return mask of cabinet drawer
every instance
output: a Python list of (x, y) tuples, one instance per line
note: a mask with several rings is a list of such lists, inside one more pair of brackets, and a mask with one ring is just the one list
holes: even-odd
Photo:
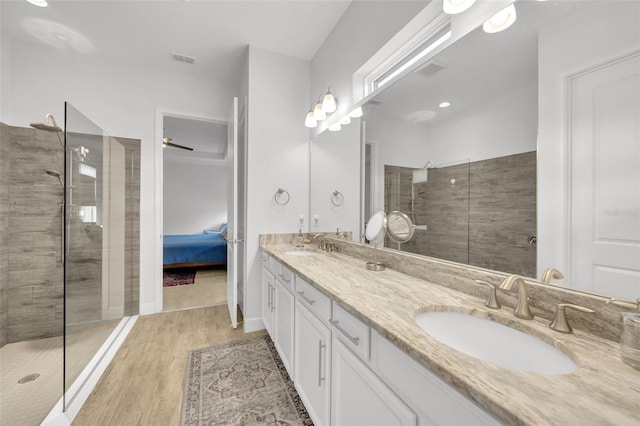
[(289, 291), (293, 292), (294, 288), (294, 275), (292, 271), (285, 265), (281, 265), (281, 272), (276, 275), (278, 279)]
[(334, 336), (336, 336), (359, 357), (367, 363), (369, 359), (370, 335), (370, 328), (365, 324), (348, 312), (335, 302), (332, 302), (332, 314), (330, 322), (334, 329)]
[(277, 278), (281, 273), (282, 264), (272, 256), (269, 256), (268, 264), (268, 268), (272, 274), (274, 274)]
[(296, 278), (296, 297), (316, 315), (325, 322), (329, 320), (331, 313), (331, 301), (329, 298), (303, 279), (298, 276)]

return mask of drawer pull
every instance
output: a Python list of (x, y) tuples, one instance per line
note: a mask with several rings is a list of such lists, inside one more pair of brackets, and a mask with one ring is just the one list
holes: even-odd
[(332, 319), (329, 319), (329, 322), (337, 329), (347, 337), (354, 345), (358, 345), (359, 343), (360, 338), (358, 337), (353, 337), (339, 325), (339, 321), (336, 321)]
[(291, 281), (291, 280), (286, 278), (284, 275), (285, 274), (279, 274), (280, 278), (284, 281), (288, 283), (292, 282)]
[(272, 288), (272, 294), (271, 298), (272, 298), (271, 312), (273, 312), (275, 309), (275, 285), (273, 285)]
[(310, 299), (305, 296), (303, 291), (298, 291), (297, 293), (299, 294), (301, 298), (305, 300), (309, 305), (313, 305), (315, 304), (315, 300)]
[(325, 379), (326, 378), (322, 376), (322, 363), (323, 365), (322, 358), (322, 353), (324, 348), (326, 348), (326, 345), (324, 345), (321, 339), (319, 342), (319, 353), (318, 357), (319, 361), (318, 367), (318, 386), (321, 387), (322, 383)]

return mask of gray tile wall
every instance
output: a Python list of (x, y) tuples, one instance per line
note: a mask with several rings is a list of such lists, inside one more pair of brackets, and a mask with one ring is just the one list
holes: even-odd
[[(536, 248), (528, 243), (528, 237), (536, 233), (536, 151), (454, 166), (433, 168), (428, 169), (428, 182), (414, 184), (414, 220), (417, 225), (427, 225), (427, 231), (417, 230), (413, 239), (402, 246), (402, 250), (438, 258), (526, 276), (536, 276)], [(385, 166), (385, 211), (398, 210), (410, 214), (412, 168)], [(388, 240), (385, 245), (396, 249), (398, 245)], [(455, 179), (455, 184), (451, 185), (451, 179)]]
[(55, 133), (26, 128), (7, 126), (9, 139), (8, 213), (8, 230), (6, 247), (8, 251), (8, 270), (6, 275), (7, 331), (7, 343), (45, 337), (61, 335), (63, 330), (63, 313), (62, 214), (63, 188), (55, 177), (46, 174), (46, 170), (51, 169), (64, 174), (64, 159), (63, 150)]
[[(46, 174), (47, 169), (57, 170), (64, 177), (64, 153), (56, 134), (33, 129), (8, 126), (0, 123), (2, 134), (0, 147), (0, 344), (61, 335), (63, 331), (63, 309), (62, 214), (63, 188), (55, 178)], [(73, 249), (69, 257), (67, 288), (77, 306), (69, 319), (70, 323), (90, 320), (101, 311), (102, 265), (102, 251), (101, 238), (90, 237), (83, 222), (71, 220), (69, 235)], [(139, 302), (139, 248), (140, 140), (118, 138), (126, 148), (126, 159), (131, 169), (126, 178), (126, 246), (125, 315), (137, 314)]]
[(9, 213), (9, 156), (10, 152), (9, 139), (9, 127), (0, 122), (0, 348), (6, 344), (7, 338), (8, 302), (7, 294), (8, 288), (8, 235), (9, 225), (8, 221)]

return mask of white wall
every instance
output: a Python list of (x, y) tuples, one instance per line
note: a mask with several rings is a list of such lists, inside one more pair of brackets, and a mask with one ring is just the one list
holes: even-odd
[(223, 222), (227, 222), (227, 166), (222, 163), (201, 164), (185, 161), (169, 161), (165, 158), (163, 169), (164, 182), (163, 187), (163, 235), (200, 234), (206, 229), (212, 229), (217, 230)]
[(42, 121), (46, 113), (53, 113), (62, 125), (64, 114), (64, 102), (68, 101), (110, 134), (117, 136), (141, 139), (141, 203), (140, 292), (141, 314), (155, 312), (154, 287), (161, 284), (154, 282), (154, 243), (159, 237), (154, 230), (155, 211), (161, 211), (163, 205), (155, 203), (155, 186), (154, 139), (155, 111), (158, 106), (173, 110), (193, 112), (218, 117), (226, 117), (235, 88), (227, 84), (193, 74), (185, 68), (185, 72), (138, 68), (97, 57), (75, 54), (11, 39), (9, 63), (3, 64), (9, 75), (2, 74), (3, 83), (7, 77), (12, 84), (8, 93), (3, 92), (2, 97), (8, 96), (7, 107), (2, 109), (2, 122), (17, 126), (28, 126), (30, 121)]
[[(247, 226), (245, 243), (247, 263), (247, 279), (244, 290), (244, 330), (262, 328), (261, 313), (261, 262), (258, 256), (260, 233), (291, 233), (307, 229), (307, 216), (309, 208), (309, 131), (304, 125), (304, 114), (308, 107), (309, 99), (310, 63), (250, 45), (248, 68), (248, 187)], [(290, 202), (284, 206), (276, 205), (273, 198), (278, 188), (283, 188), (290, 193)], [(300, 214), (305, 215), (305, 224), (300, 226), (297, 219)]]

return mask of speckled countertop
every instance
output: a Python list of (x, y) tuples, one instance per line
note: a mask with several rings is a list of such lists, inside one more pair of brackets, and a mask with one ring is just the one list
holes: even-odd
[[(640, 425), (640, 372), (620, 361), (619, 344), (579, 331), (567, 335), (549, 330), (548, 321), (538, 318), (528, 321), (515, 318), (510, 307), (492, 311), (484, 307), (481, 299), (389, 269), (379, 272), (367, 271), (362, 260), (339, 253), (321, 253), (316, 256), (287, 256), (286, 251), (295, 249), (291, 243), (262, 243), (261, 248), (285, 264), (317, 288), (493, 415), (507, 424), (564, 425)], [(414, 319), (416, 314), (434, 310), (453, 310), (486, 317), (536, 336), (560, 349), (572, 358), (579, 367), (577, 371), (568, 375), (550, 376), (509, 369), (470, 356), (449, 347), (432, 338), (418, 326)]]

